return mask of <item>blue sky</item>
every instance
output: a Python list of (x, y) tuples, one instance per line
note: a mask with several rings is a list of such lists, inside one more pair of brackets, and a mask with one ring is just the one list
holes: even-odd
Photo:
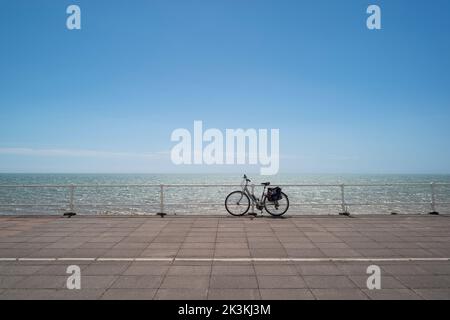
[[(383, 1), (285, 0), (113, 0), (66, 1), (62, 0), (2, 0), (0, 15), (0, 172), (182, 172), (233, 171), (241, 168), (173, 167), (168, 154), (173, 145), (169, 137), (175, 128), (192, 128), (194, 120), (203, 120), (205, 128), (280, 128), (281, 172), (336, 173), (450, 173), (450, 2), (446, 0)], [(375, 3), (382, 8), (382, 31), (371, 31), (366, 28), (366, 7)], [(66, 30), (66, 6), (78, 4), (82, 11), (82, 31)]]

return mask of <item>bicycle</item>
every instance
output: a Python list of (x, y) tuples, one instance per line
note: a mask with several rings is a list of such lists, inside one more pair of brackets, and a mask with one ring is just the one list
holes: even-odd
[[(225, 207), (228, 212), (229, 213), (234, 216), (243, 216), (249, 211), (251, 203), (255, 205), (256, 208), (262, 212), (263, 209), (271, 215), (274, 216), (279, 217), (285, 214), (289, 208), (289, 200), (287, 195), (278, 188), (269, 188), (271, 182), (267, 182), (260, 184), (265, 187), (259, 200), (249, 189), (247, 184), (252, 181), (244, 174), (242, 185), (242, 191), (233, 191), (225, 198)], [(271, 193), (276, 189), (279, 193), (275, 194)], [(267, 188), (268, 192), (265, 192)]]

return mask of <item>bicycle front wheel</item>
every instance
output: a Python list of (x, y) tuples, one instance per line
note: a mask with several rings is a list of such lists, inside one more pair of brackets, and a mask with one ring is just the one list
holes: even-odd
[(282, 196), (281, 200), (275, 201), (268, 201), (267, 196), (264, 201), (264, 205), (265, 209), (270, 215), (279, 217), (283, 215), (288, 211), (289, 207), (289, 200), (286, 194), (282, 192), (281, 194)]
[(236, 191), (231, 193), (226, 197), (225, 204), (226, 209), (231, 215), (236, 216), (241, 216), (245, 214), (249, 211), (250, 205), (250, 199), (245, 193), (241, 191)]

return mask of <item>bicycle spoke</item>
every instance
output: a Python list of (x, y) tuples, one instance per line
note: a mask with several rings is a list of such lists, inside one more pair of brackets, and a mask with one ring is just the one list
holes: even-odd
[(248, 211), (250, 206), (250, 202), (247, 196), (243, 193), (239, 191), (231, 193), (228, 197), (227, 197), (225, 205), (227, 210), (230, 214), (239, 216), (244, 214)]

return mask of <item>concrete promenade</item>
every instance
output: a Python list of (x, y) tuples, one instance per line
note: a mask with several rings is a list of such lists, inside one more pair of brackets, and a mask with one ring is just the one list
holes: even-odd
[[(284, 219), (265, 217), (249, 218), (187, 216), (167, 217), (75, 217), (70, 219), (58, 217), (0, 217), (0, 300), (7, 299), (450, 299), (450, 216), (354, 216), (288, 217)], [(67, 277), (66, 268), (71, 265), (78, 265), (81, 269), (81, 290), (67, 290), (66, 285)], [(381, 290), (367, 290), (367, 268), (370, 264), (381, 267)]]

